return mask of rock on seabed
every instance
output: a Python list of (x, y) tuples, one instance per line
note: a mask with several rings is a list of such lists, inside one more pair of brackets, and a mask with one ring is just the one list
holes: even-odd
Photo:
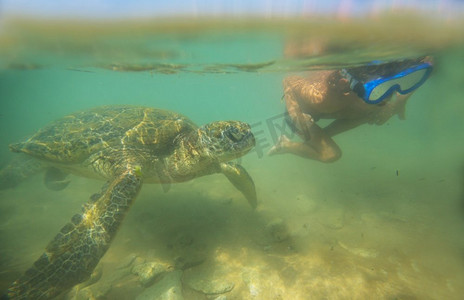
[(137, 300), (183, 300), (181, 277), (182, 277), (182, 271), (177, 270), (170, 272), (166, 273), (164, 277), (160, 281), (146, 289), (135, 299)]

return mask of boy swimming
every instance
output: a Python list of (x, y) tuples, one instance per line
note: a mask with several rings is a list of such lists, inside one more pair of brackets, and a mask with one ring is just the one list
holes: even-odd
[[(343, 152), (331, 137), (366, 123), (371, 124), (382, 125), (394, 115), (398, 115), (401, 120), (405, 120), (405, 106), (408, 99), (416, 89), (426, 81), (432, 69), (432, 63), (429, 57), (415, 59), (410, 59), (386, 63), (374, 63), (360, 67), (330, 71), (318, 71), (309, 73), (306, 77), (292, 76), (284, 79), (284, 96), (287, 113), (287, 122), (304, 142), (291, 141), (287, 136), (282, 135), (268, 153), (270, 155), (289, 153), (310, 159), (326, 162), (332, 162), (338, 160)], [(321, 119), (334, 119), (331, 123), (323, 128), (315, 123)]]

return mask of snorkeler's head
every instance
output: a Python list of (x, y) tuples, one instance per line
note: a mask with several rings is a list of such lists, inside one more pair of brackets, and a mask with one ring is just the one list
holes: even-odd
[(376, 104), (388, 98), (395, 92), (405, 95), (415, 90), (426, 81), (432, 70), (432, 63), (422, 58), (390, 62), (388, 63), (373, 63), (360, 67), (348, 69), (342, 69), (339, 74), (349, 81), (351, 90), (354, 92), (368, 104)]
[(424, 62), (425, 56), (420, 58), (399, 60), (391, 62), (378, 62), (372, 63), (358, 67), (350, 68), (346, 68), (346, 71), (358, 80), (364, 82), (368, 81), (375, 78), (384, 77), (389, 77), (394, 75), (406, 69)]

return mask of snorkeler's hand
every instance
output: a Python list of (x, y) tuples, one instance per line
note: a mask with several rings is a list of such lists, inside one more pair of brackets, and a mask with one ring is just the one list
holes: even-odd
[(404, 95), (396, 94), (396, 97), (385, 104), (379, 112), (375, 114), (369, 123), (371, 124), (382, 125), (387, 121), (393, 116), (397, 114), (400, 120), (405, 120), (406, 101), (407, 101), (411, 94)]
[(397, 94), (395, 104), (396, 108), (395, 110), (400, 120), (405, 120), (406, 118), (405, 112), (406, 108), (406, 103), (408, 99), (411, 95), (411, 93), (406, 95)]

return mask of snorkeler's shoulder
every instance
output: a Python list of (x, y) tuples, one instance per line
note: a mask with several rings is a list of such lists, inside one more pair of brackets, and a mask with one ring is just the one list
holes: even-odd
[(299, 98), (308, 100), (312, 102), (319, 102), (323, 100), (327, 92), (328, 86), (328, 79), (333, 71), (316, 71), (312, 72), (308, 72), (302, 76), (290, 76), (284, 79), (284, 90), (286, 94), (291, 93), (297, 94)]

